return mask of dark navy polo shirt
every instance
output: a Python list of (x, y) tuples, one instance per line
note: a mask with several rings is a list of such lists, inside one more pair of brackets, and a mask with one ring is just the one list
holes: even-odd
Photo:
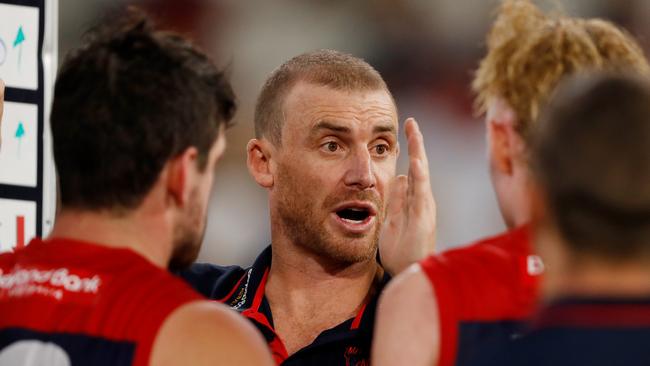
[(276, 363), (288, 366), (293, 365), (322, 365), (365, 366), (369, 364), (376, 306), (379, 294), (389, 279), (389, 275), (385, 274), (373, 296), (361, 309), (355, 317), (319, 334), (312, 343), (289, 356), (282, 341), (274, 331), (273, 318), (269, 304), (264, 294), (264, 290), (271, 263), (271, 246), (269, 246), (256, 259), (252, 267), (244, 269), (238, 266), (219, 266), (208, 264), (195, 264), (188, 270), (181, 272), (180, 276), (192, 285), (195, 289), (208, 298), (224, 303), (248, 318), (264, 336), (273, 354)]
[(609, 366), (623, 365), (627, 366), (650, 365), (650, 298), (636, 299), (600, 299), (568, 298), (554, 303), (542, 310), (538, 318), (534, 321), (530, 331), (522, 337), (515, 340), (494, 355), (485, 354), (482, 364), (493, 365), (528, 365), (532, 366), (551, 365), (555, 366), (574, 365)]

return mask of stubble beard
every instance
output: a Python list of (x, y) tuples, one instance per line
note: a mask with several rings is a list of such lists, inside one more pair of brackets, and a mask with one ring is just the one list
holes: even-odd
[(204, 237), (207, 217), (202, 212), (202, 207), (198, 199), (198, 190), (193, 190), (190, 195), (190, 203), (187, 208), (187, 213), (182, 221), (177, 224), (174, 229), (173, 250), (168, 267), (170, 270), (175, 271), (186, 269), (197, 259)]
[[(344, 192), (335, 192), (328, 196), (321, 204), (311, 199), (313, 189), (319, 188), (297, 182), (286, 167), (279, 165), (278, 170), (278, 188), (281, 188), (278, 214), (285, 234), (292, 243), (314, 254), (320, 258), (338, 267), (346, 267), (353, 264), (373, 260), (376, 254), (383, 215), (383, 205), (379, 197), (373, 192), (348, 190)], [(367, 234), (345, 234), (332, 232), (326, 229), (326, 222), (329, 218), (331, 208), (338, 203), (347, 200), (355, 200), (370, 201), (374, 203), (378, 211), (373, 231)], [(319, 211), (325, 215), (318, 215)]]

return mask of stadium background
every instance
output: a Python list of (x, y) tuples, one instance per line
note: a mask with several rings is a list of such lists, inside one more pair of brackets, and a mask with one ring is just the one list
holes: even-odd
[[(491, 187), (487, 170), (483, 120), (472, 115), (472, 95), (469, 86), (473, 71), (484, 51), (484, 39), (499, 0), (357, 0), (273, 0), (151, 0), (135, 2), (152, 12), (158, 21), (193, 37), (222, 65), (230, 65), (232, 80), (240, 105), (235, 127), (229, 129), (227, 153), (219, 169), (211, 201), (205, 240), (199, 259), (219, 264), (250, 264), (260, 250), (271, 241), (265, 191), (258, 187), (249, 176), (245, 164), (245, 145), (253, 135), (253, 106), (261, 85), (272, 70), (291, 57), (306, 51), (321, 48), (331, 48), (351, 53), (365, 59), (380, 71), (388, 83), (398, 103), (400, 121), (412, 115), (421, 123), (431, 167), (432, 186), (438, 206), (438, 250), (468, 243), (482, 236), (497, 233), (504, 228)], [(628, 29), (648, 51), (650, 44), (650, 2), (646, 0), (589, 0), (541, 1), (537, 2), (543, 9), (556, 9), (575, 16), (600, 17), (612, 20)], [(59, 54), (61, 59), (69, 49), (79, 44), (83, 30), (96, 22), (106, 12), (128, 2), (112, 0), (59, 0)], [(400, 160), (398, 172), (406, 173), (405, 154)]]

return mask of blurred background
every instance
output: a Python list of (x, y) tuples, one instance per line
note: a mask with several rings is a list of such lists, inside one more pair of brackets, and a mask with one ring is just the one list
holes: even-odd
[[(155, 17), (158, 23), (192, 37), (223, 66), (228, 66), (240, 106), (235, 126), (228, 131), (228, 150), (218, 172), (212, 197), (205, 240), (199, 260), (220, 264), (250, 265), (261, 250), (271, 242), (266, 192), (249, 177), (246, 167), (245, 145), (253, 135), (253, 110), (256, 97), (266, 77), (277, 67), (290, 58), (306, 51), (323, 48), (337, 49), (365, 59), (384, 76), (397, 101), (401, 120), (413, 116), (419, 121), (424, 134), (430, 165), (433, 189), (438, 207), (438, 250), (471, 243), (480, 237), (497, 233), (504, 228), (489, 180), (485, 150), (484, 125), (482, 119), (473, 115), (470, 85), (472, 74), (484, 52), (484, 40), (499, 0), (309, 0), (150, 0), (130, 1), (108, 0), (60, 0), (59, 18), (60, 24), (59, 53), (61, 60), (67, 51), (79, 44), (84, 30), (95, 23), (108, 11), (128, 3), (141, 5)], [(601, 17), (615, 21), (636, 36), (646, 50), (650, 48), (650, 0), (538, 0), (536, 4), (545, 9), (558, 9), (572, 16)], [(402, 156), (398, 168), (399, 173), (407, 173), (406, 156)]]

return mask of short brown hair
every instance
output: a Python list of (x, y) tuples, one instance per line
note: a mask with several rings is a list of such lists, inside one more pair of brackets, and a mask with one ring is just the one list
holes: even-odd
[(594, 78), (573, 80), (561, 87), (542, 116), (532, 144), (533, 169), (547, 200), (552, 221), (564, 239), (565, 243), (574, 253), (598, 257), (611, 262), (650, 258), (650, 83), (638, 77), (610, 75)]
[(371, 66), (363, 60), (354, 56), (333, 50), (318, 50), (299, 55), (284, 63), (269, 76), (261, 91), (256, 104), (254, 120), (255, 124), (255, 133), (257, 138), (266, 137), (273, 143), (277, 145), (281, 145), (281, 133), (283, 122), (283, 104), (288, 93), (298, 81), (303, 81), (332, 88), (338, 90), (376, 90), (383, 89), (390, 93), (381, 75)]
[(55, 87), (51, 118), (54, 159), (58, 173), (62, 206), (91, 210), (110, 210), (121, 212), (137, 207), (149, 192), (166, 163), (190, 147), (196, 147), (198, 151), (198, 169), (205, 170), (210, 150), (218, 137), (220, 126), (229, 123), (236, 109), (235, 97), (227, 76), (201, 51), (189, 41), (179, 35), (155, 29), (151, 22), (141, 13), (131, 11), (118, 21), (111, 18), (89, 31), (83, 45), (69, 53), (60, 68)]
[(477, 93), (476, 106), (479, 113), (485, 113), (490, 97), (502, 97), (517, 114), (516, 129), (522, 137), (527, 139), (531, 128), (538, 118), (540, 110), (552, 94), (558, 83), (564, 76), (591, 70), (630, 71), (646, 74), (650, 72), (650, 68), (641, 48), (628, 33), (605, 20), (572, 18), (567, 16), (545, 14), (529, 0), (504, 0), (499, 9), (497, 18), (487, 38), (488, 53), (481, 62), (473, 82), (473, 89)]

